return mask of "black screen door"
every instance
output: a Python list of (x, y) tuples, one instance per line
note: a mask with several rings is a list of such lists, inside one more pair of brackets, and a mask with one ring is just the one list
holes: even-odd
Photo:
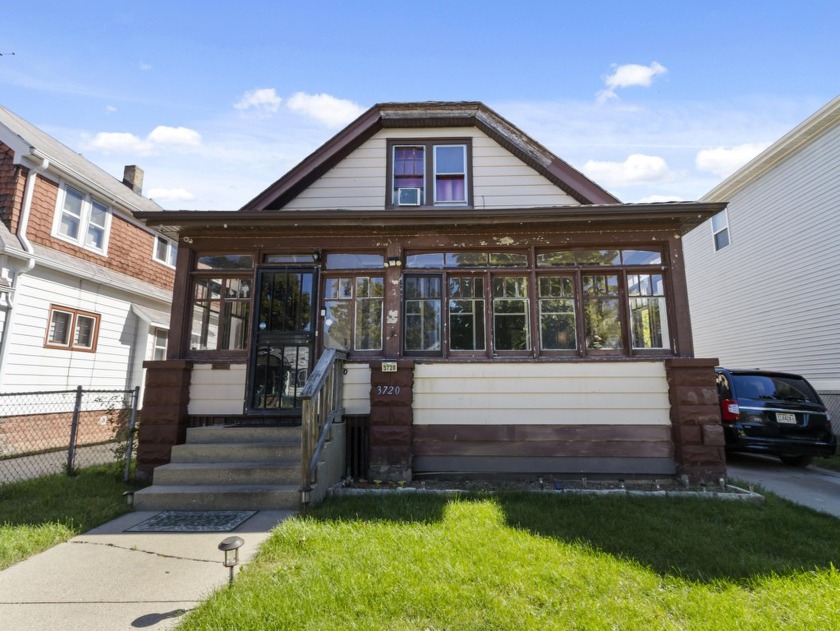
[(299, 395), (311, 370), (314, 351), (316, 314), (315, 292), (316, 282), (316, 270), (295, 268), (266, 268), (257, 271), (257, 303), (255, 307), (254, 342), (251, 348), (248, 408), (248, 413), (295, 413), (301, 406)]

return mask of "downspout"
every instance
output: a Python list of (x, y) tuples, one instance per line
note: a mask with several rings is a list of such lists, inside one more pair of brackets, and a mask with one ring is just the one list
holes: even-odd
[(38, 173), (47, 169), (49, 165), (49, 159), (45, 158), (39, 158), (39, 164), (35, 167), (29, 169), (25, 186), (23, 203), (17, 235), (28, 257), (26, 265), (15, 272), (11, 287), (7, 295), (8, 305), (7, 316), (3, 329), (3, 333), (0, 339), (0, 389), (2, 389), (5, 379), (7, 356), (9, 345), (8, 341), (14, 326), (15, 304), (15, 293), (19, 286), (21, 278), (32, 271), (35, 266), (34, 249), (26, 236), (36, 180)]

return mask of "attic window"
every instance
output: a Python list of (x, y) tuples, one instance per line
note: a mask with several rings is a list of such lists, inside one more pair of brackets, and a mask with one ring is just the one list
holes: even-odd
[(454, 140), (388, 141), (388, 172), (391, 185), (386, 203), (388, 207), (448, 206), (470, 206), (472, 196), (470, 187), (471, 145), (470, 139), (452, 139)]

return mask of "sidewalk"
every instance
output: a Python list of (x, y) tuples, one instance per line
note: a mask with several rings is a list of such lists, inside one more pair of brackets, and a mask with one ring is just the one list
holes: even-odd
[(229, 581), (229, 570), (222, 565), (223, 553), (218, 550), (218, 543), (235, 534), (246, 542), (240, 550), (240, 563), (249, 560), (274, 526), (295, 513), (288, 511), (260, 511), (231, 532), (199, 533), (136, 533), (123, 531), (152, 517), (157, 512), (138, 512), (130, 513), (0, 572), (0, 625), (4, 631), (116, 631), (136, 629), (164, 630), (174, 628), (186, 611), (191, 609)]

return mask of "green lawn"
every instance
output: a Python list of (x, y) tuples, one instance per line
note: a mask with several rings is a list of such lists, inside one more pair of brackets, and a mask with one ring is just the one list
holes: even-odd
[(181, 630), (345, 629), (420, 630), (465, 629), (644, 629), (830, 629), (840, 625), (840, 524), (837, 520), (770, 496), (764, 504), (684, 498), (630, 498), (513, 494), (451, 497), (404, 495), (333, 499), (308, 514), (282, 523), (262, 547), (257, 559), (241, 572), (232, 588), (222, 590), (184, 619)]
[(84, 468), (75, 476), (54, 475), (17, 483), (0, 486), (0, 570), (24, 559), (127, 512), (127, 504), (122, 493), (132, 486), (122, 483), (122, 466), (116, 464)]

